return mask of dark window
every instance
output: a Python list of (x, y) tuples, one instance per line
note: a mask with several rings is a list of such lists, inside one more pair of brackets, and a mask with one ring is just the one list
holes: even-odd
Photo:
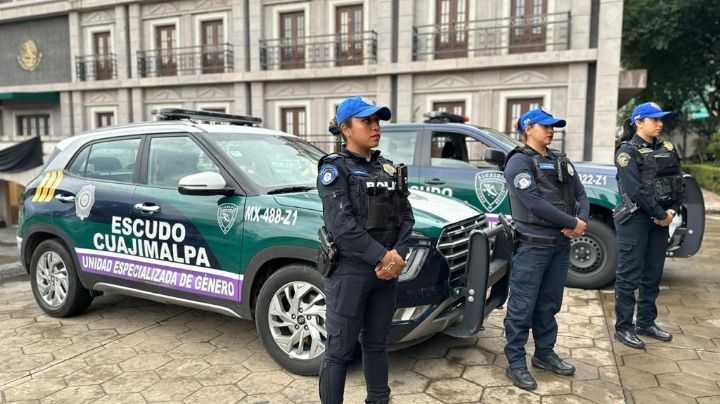
[(507, 100), (506, 121), (505, 132), (511, 134), (517, 134), (517, 122), (521, 115), (529, 111), (543, 106), (543, 98), (524, 98), (522, 99), (513, 99)]
[(93, 38), (94, 54), (96, 58), (96, 80), (106, 80), (112, 78), (112, 70), (110, 40), (110, 32), (98, 32), (93, 34)]
[(545, 17), (547, 4), (545, 0), (512, 0), (511, 12), (510, 53), (540, 52), (545, 51), (546, 31)]
[(488, 147), (487, 145), (470, 136), (457, 133), (445, 133), (439, 132), (432, 134), (431, 151), (431, 166), (447, 168), (471, 168), (475, 167), (486, 168), (495, 166), (484, 161), (484, 154)]
[(132, 183), (138, 151), (141, 141), (140, 139), (124, 139), (93, 144), (90, 150), (88, 160), (85, 168), (84, 177), (119, 182)]
[(462, 116), (465, 116), (465, 101), (451, 101), (447, 102), (433, 102), (433, 111), (437, 111), (446, 112)]
[(213, 20), (211, 21), (202, 21), (201, 26), (202, 52), (202, 59), (203, 73), (220, 73), (224, 71), (223, 53), (221, 45), (225, 40), (223, 34), (223, 20)]
[(418, 137), (418, 133), (414, 131), (410, 132), (405, 131), (399, 132), (383, 131), (378, 149), (381, 150), (383, 156), (391, 160), (396, 164), (403, 163), (407, 165), (414, 165), (416, 145)]
[(280, 14), (280, 25), (282, 49), (281, 52), (281, 63), (282, 67), (287, 69), (304, 68), (305, 63), (304, 32), (304, 12), (292, 12)]
[(114, 113), (112, 112), (99, 112), (95, 114), (96, 126), (96, 128), (99, 128), (107, 126), (112, 126), (114, 123)]
[(436, 21), (438, 32), (436, 36), (435, 44), (436, 58), (447, 58), (466, 57), (468, 44), (467, 37), (467, 23), (468, 19), (467, 8), (467, 0), (436, 0)]
[(297, 136), (304, 136), (307, 134), (306, 125), (306, 112), (304, 106), (299, 108), (281, 108), (281, 115), (282, 119), (281, 126), (281, 130), (284, 132), (293, 134)]
[(345, 6), (336, 8), (336, 21), (337, 33), (339, 37), (336, 53), (337, 65), (351, 65), (362, 64), (363, 60), (363, 7), (361, 3), (360, 5)]
[(180, 179), (188, 175), (208, 171), (219, 173), (219, 169), (203, 150), (190, 138), (183, 136), (181, 137), (169, 137), (155, 138), (151, 140), (148, 164), (148, 185), (160, 187), (168, 187), (173, 188), (178, 186)]
[(85, 176), (85, 172), (87, 160), (91, 147), (87, 146), (77, 155), (69, 166), (68, 165), (67, 171), (71, 174), (78, 176), (83, 177)]
[(169, 76), (177, 74), (177, 63), (175, 59), (174, 50), (176, 31), (175, 25), (155, 26), (155, 44), (159, 60), (159, 76)]
[(38, 114), (34, 115), (23, 115), (17, 116), (17, 135), (22, 136), (38, 136), (40, 135), (45, 136), (49, 135), (49, 122), (50, 116), (46, 114)]

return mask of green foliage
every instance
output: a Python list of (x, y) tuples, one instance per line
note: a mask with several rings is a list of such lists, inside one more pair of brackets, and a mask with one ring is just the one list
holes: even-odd
[(719, 164), (720, 164), (720, 132), (716, 132), (713, 136), (710, 143), (709, 142), (708, 148), (709, 152), (714, 156), (715, 161)]
[(712, 191), (716, 193), (720, 193), (720, 166), (709, 164), (690, 164), (686, 165), (683, 165), (683, 171), (693, 175), (701, 187)]
[[(648, 70), (647, 88), (636, 98), (641, 101), (655, 101), (664, 108), (679, 112), (677, 123), (683, 129), (693, 129), (706, 138), (716, 132), (720, 126), (720, 95), (716, 90), (720, 84), (720, 1), (712, 0), (626, 0), (624, 8), (622, 63), (627, 69), (644, 68)], [(689, 102), (698, 102), (703, 104), (710, 114), (710, 118), (695, 122), (688, 122), (681, 108)]]

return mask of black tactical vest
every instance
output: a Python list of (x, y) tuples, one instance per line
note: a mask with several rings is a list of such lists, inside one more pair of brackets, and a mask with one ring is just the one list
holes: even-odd
[[(541, 194), (542, 198), (560, 210), (571, 216), (576, 216), (577, 204), (575, 190), (574, 168), (565, 154), (549, 148), (547, 152), (556, 158), (553, 169), (541, 169), (539, 165), (542, 161), (542, 156), (529, 146), (515, 148), (507, 157), (507, 162), (516, 153), (522, 153), (531, 157), (534, 165), (535, 178), (536, 184)], [(509, 190), (512, 218), (524, 223), (552, 227), (557, 227), (557, 225), (542, 218), (535, 216), (522, 202), (517, 190), (511, 186)]]
[(639, 145), (631, 141), (625, 141), (637, 149), (639, 154), (638, 167), (640, 173), (642, 185), (648, 194), (653, 196), (658, 203), (665, 209), (674, 203), (682, 200), (684, 193), (684, 179), (680, 167), (680, 160), (678, 155), (674, 152), (672, 144), (668, 142), (661, 142), (659, 148), (655, 149)]
[(359, 225), (365, 229), (376, 240), (388, 248), (395, 243), (405, 210), (408, 203), (407, 196), (402, 194), (398, 189), (394, 166), (391, 161), (381, 157), (369, 162), (358, 161), (355, 157), (345, 152), (341, 152), (323, 157), (319, 163), (319, 167), (327, 163), (334, 163), (348, 182), (349, 194), (353, 208), (353, 212)]

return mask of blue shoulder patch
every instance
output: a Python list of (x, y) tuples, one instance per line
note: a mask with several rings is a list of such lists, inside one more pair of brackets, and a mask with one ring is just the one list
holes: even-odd
[(319, 177), (321, 184), (327, 186), (331, 184), (336, 180), (339, 175), (338, 169), (333, 165), (325, 164), (321, 169), (319, 173)]
[(353, 169), (352, 172), (352, 174), (356, 176), (369, 177), (369, 175), (367, 171), (359, 169)]
[(547, 170), (551, 170), (555, 169), (555, 165), (551, 163), (539, 163), (538, 165), (540, 169)]

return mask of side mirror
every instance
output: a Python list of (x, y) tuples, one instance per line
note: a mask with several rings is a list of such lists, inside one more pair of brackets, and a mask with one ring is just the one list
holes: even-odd
[(485, 150), (484, 156), (484, 160), (489, 163), (496, 165), (502, 170), (504, 166), (506, 155), (505, 153), (499, 150), (493, 148), (489, 148)]
[(178, 187), (179, 194), (190, 195), (230, 195), (235, 191), (228, 187), (223, 177), (218, 173), (207, 171), (186, 176), (180, 179)]

